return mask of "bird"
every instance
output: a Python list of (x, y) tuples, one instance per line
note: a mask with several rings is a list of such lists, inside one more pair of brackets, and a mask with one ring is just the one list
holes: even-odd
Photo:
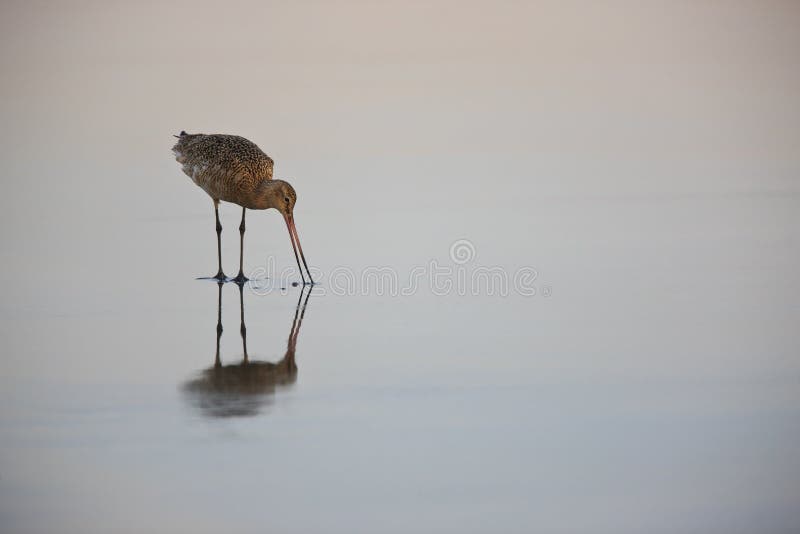
[(303, 286), (300, 291), (288, 340), (286, 352), (281, 360), (274, 362), (251, 360), (247, 350), (247, 330), (245, 324), (243, 285), (238, 284), (241, 320), (240, 332), (242, 340), (243, 356), (239, 363), (223, 364), (220, 357), (220, 340), (223, 330), (221, 316), (223, 282), (218, 282), (216, 349), (214, 364), (184, 384), (183, 389), (188, 401), (199, 409), (203, 415), (214, 418), (223, 417), (251, 416), (259, 413), (261, 406), (270, 400), (277, 390), (292, 386), (297, 380), (296, 350), (300, 327), (304, 318), (309, 298), (312, 290)]
[(303, 285), (307, 284), (300, 262), (301, 257), (310, 283), (314, 283), (303, 252), (294, 220), (293, 210), (297, 199), (295, 189), (285, 180), (273, 179), (273, 160), (251, 141), (241, 136), (221, 134), (190, 134), (182, 130), (172, 150), (184, 173), (211, 197), (215, 212), (218, 253), (218, 272), (211, 279), (222, 281), (228, 280), (223, 271), (221, 255), (221, 237), (222, 227), (219, 217), (219, 202), (224, 201), (242, 206), (242, 216), (239, 228), (240, 236), (240, 266), (238, 275), (232, 281), (242, 284), (248, 280), (243, 271), (243, 251), (246, 210), (278, 209), (285, 220)]

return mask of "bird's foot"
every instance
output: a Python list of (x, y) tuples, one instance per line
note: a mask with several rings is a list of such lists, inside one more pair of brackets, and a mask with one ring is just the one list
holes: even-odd
[(248, 281), (250, 280), (240, 271), (238, 275), (230, 280), (240, 285), (242, 285)]
[(219, 271), (216, 275), (209, 277), (201, 277), (196, 279), (201, 280), (211, 280), (215, 281), (219, 283), (227, 282), (229, 280), (228, 279), (224, 273), (225, 272)]

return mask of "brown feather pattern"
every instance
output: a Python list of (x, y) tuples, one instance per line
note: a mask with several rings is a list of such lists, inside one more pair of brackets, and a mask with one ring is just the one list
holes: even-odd
[(273, 172), (273, 160), (268, 156), (254, 143), (240, 136), (217, 134), (187, 134), (183, 131), (173, 149), (177, 161), (182, 164), (182, 171), (214, 199), (245, 205), (259, 184), (266, 180), (272, 180)]

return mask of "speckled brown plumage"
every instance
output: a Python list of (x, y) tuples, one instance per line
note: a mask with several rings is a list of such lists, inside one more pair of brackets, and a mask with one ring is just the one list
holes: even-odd
[(231, 202), (245, 206), (259, 184), (266, 180), (272, 180), (273, 172), (273, 160), (268, 156), (254, 143), (240, 136), (217, 134), (188, 134), (181, 132), (179, 139), (173, 148), (177, 161), (182, 164), (182, 169), (195, 183), (209, 194), (213, 199)]

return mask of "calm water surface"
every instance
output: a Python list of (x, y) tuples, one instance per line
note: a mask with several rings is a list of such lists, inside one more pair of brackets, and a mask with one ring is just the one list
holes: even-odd
[[(532, 227), (557, 228), (557, 220), (597, 215), (598, 225), (558, 230), (559, 238), (542, 239), (537, 296), (437, 295), (424, 288), (410, 296), (336, 295), (324, 284), (308, 291), (275, 282), (270, 294), (192, 279), (214, 266), (213, 215), (200, 204), (197, 218), (146, 219), (113, 227), (113, 240), (68, 257), (67, 272), (9, 285), (3, 312), (2, 408), (0, 420), (0, 514), (7, 532), (139, 532), (145, 530), (275, 532), (531, 532), (718, 532), (787, 531), (796, 524), (800, 479), (796, 280), (789, 276), (797, 234), (784, 224), (797, 221), (797, 196), (735, 196), (565, 201), (539, 215), (508, 214), (509, 228), (526, 219)], [(287, 241), (277, 220), (269, 219), (248, 240), (252, 257), (264, 256), (263, 231), (275, 233), (276, 262), (291, 266)], [(477, 232), (476, 259), (513, 268), (517, 243), (494, 244)], [(321, 256), (321, 234), (309, 216), (304, 231), (310, 258)], [(399, 251), (424, 264), (427, 243), (423, 236), (420, 253), (413, 239), (394, 240)], [(169, 249), (180, 234), (190, 258), (169, 254), (155, 266), (144, 260)], [(442, 239), (429, 255), (448, 263), (448, 240)], [(243, 365), (241, 318), (245, 318), (248, 365)], [(127, 257), (133, 259), (115, 272), (103, 267)], [(227, 209), (228, 228), (235, 228), (236, 209)], [(639, 218), (641, 226), (616, 226), (626, 218)], [(538, 251), (535, 236), (522, 242), (528, 251)], [(364, 259), (364, 250), (353, 248), (354, 266)], [(712, 206), (719, 219), (707, 216), (704, 206)], [(218, 316), (223, 328), (217, 350)]]

